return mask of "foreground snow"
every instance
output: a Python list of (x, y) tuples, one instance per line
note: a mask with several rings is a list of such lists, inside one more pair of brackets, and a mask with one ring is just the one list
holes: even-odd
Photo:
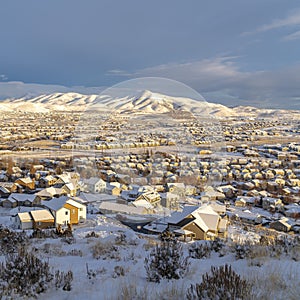
[[(75, 228), (74, 233), (75, 241), (59, 239), (37, 239), (31, 240), (31, 248), (44, 259), (48, 261), (52, 268), (64, 271), (73, 270), (74, 278), (72, 285), (72, 290), (68, 292), (53, 288), (40, 296), (44, 299), (148, 299), (184, 299), (189, 285), (201, 282), (201, 275), (210, 271), (211, 266), (220, 266), (229, 263), (237, 273), (255, 283), (254, 298), (273, 299), (290, 299), (299, 294), (300, 262), (285, 256), (277, 258), (262, 258), (260, 267), (254, 262), (248, 259), (236, 259), (235, 254), (229, 251), (225, 252), (221, 258), (219, 253), (212, 252), (211, 257), (206, 259), (190, 259), (191, 264), (188, 272), (183, 279), (168, 281), (164, 280), (160, 283), (152, 283), (147, 281), (144, 265), (144, 260), (149, 254), (150, 249), (158, 242), (157, 237), (137, 234), (117, 221), (100, 215), (92, 217), (85, 227)], [(189, 244), (184, 244), (184, 251), (187, 256)], [(255, 236), (248, 235), (248, 239), (255, 239)], [(229, 234), (234, 235), (234, 227)]]

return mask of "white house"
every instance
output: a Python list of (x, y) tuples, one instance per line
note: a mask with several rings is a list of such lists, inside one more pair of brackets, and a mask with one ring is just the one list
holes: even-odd
[(53, 215), (54, 215), (55, 219), (55, 226), (59, 225), (58, 224), (62, 225), (73, 224), (77, 224), (82, 221), (86, 220), (86, 206), (83, 204), (64, 196), (58, 198), (54, 198), (48, 201), (42, 201), (42, 205), (50, 210)]
[(106, 189), (106, 183), (103, 179), (96, 177), (91, 177), (91, 178), (83, 180), (83, 188), (85, 192), (98, 193), (104, 193)]

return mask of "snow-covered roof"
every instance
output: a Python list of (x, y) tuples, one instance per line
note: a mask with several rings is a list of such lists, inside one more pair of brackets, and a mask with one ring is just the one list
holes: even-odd
[(13, 200), (20, 202), (28, 201), (33, 202), (36, 197), (36, 195), (32, 194), (15, 193), (12, 193), (9, 197), (8, 199), (10, 200), (14, 199)]
[(211, 230), (217, 230), (219, 221), (220, 220), (220, 216), (213, 210), (211, 206), (203, 206), (192, 215), (195, 216), (195, 214), (198, 214), (208, 227)]
[(27, 178), (19, 178), (18, 180), (22, 181), (24, 184), (28, 184), (33, 182), (33, 180), (29, 177), (25, 177)]
[(30, 222), (32, 221), (31, 214), (30, 216), (29, 212), (21, 212), (16, 215), (19, 217), (19, 218), (21, 222)]
[(65, 196), (61, 196), (63, 197), (55, 198), (54, 198), (48, 201), (42, 201), (42, 205), (54, 211), (57, 211), (63, 207), (66, 203), (69, 198)]
[(195, 224), (205, 232), (206, 232), (210, 229), (209, 228), (201, 218), (196, 218), (194, 221)]
[(74, 200), (69, 198), (69, 199), (65, 202), (77, 208), (82, 208), (86, 206), (82, 203), (80, 203)]
[(146, 200), (145, 199), (142, 199), (134, 201), (133, 200), (132, 205), (134, 205), (136, 207), (143, 207), (148, 209), (152, 209), (153, 207), (153, 205)]
[(99, 205), (99, 209), (112, 211), (117, 212), (132, 214), (143, 214), (144, 210), (144, 208), (142, 207), (138, 207), (130, 206), (123, 204), (108, 202), (103, 202)]
[(98, 183), (100, 181), (105, 182), (100, 178), (96, 177), (92, 177), (88, 179), (83, 179), (83, 182), (86, 184), (90, 185), (94, 185)]
[(48, 210), (44, 209), (42, 210), (36, 210), (30, 211), (30, 213), (32, 217), (35, 222), (49, 220), (54, 220), (54, 218), (52, 214)]
[(191, 214), (198, 209), (199, 209), (199, 206), (184, 206), (183, 211), (180, 212), (176, 212), (172, 213), (172, 215), (166, 219), (166, 222), (170, 224), (176, 224), (178, 223)]

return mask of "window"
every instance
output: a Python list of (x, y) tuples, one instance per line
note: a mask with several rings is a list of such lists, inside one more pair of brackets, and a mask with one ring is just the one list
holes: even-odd
[(66, 210), (65, 215), (68, 215), (68, 211), (67, 212)]
[(83, 211), (83, 208), (78, 209), (81, 211)]

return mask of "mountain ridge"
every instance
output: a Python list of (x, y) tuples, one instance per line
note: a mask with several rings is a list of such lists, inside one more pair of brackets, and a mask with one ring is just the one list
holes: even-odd
[(112, 97), (104, 94), (100, 95), (93, 94), (87, 95), (72, 92), (45, 94), (27, 99), (26, 97), (15, 99), (8, 99), (0, 102), (0, 111), (23, 111), (40, 112), (44, 113), (52, 111), (79, 112), (87, 109), (104, 108), (116, 111), (122, 114), (157, 114), (175, 111), (188, 111), (196, 115), (201, 114), (209, 115), (221, 118), (242, 116), (255, 117), (282, 117), (290, 115), (299, 116), (300, 112), (291, 110), (275, 109), (263, 109), (250, 106), (238, 106), (231, 108), (224, 105), (182, 97), (176, 97), (158, 93), (147, 90), (144, 90), (136, 94), (116, 97)]

